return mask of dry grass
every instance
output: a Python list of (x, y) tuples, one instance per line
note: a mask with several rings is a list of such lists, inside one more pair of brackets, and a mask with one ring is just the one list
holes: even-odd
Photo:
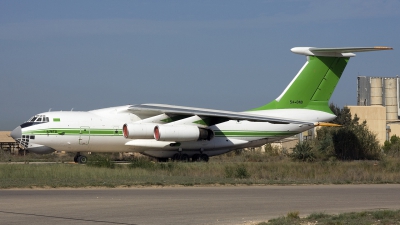
[(0, 164), (0, 188), (27, 187), (71, 187), (102, 186), (113, 187), (120, 186), (151, 185), (212, 185), (216, 184), (225, 185), (248, 185), (257, 184), (261, 185), (272, 184), (327, 184), (400, 183), (400, 160), (396, 158), (390, 158), (379, 161), (353, 161), (349, 162), (335, 161), (307, 163), (303, 162), (294, 162), (286, 158), (269, 159), (264, 161), (257, 157), (257, 161), (253, 160), (237, 159), (241, 157), (230, 157), (212, 158), (209, 163), (184, 163), (178, 162), (158, 163), (152, 162), (145, 158), (135, 161), (127, 165), (116, 164), (109, 168), (75, 164), (69, 164), (60, 162), (53, 164)]
[(301, 218), (293, 212), (289, 212), (286, 217), (281, 217), (257, 224), (260, 225), (294, 225), (296, 224), (301, 225), (306, 224), (321, 225), (352, 224), (356, 225), (361, 224), (372, 224), (376, 225), (393, 224), (400, 224), (400, 210), (393, 211), (391, 210), (379, 210), (375, 211), (369, 211), (344, 213), (337, 215), (331, 215), (323, 213), (314, 213), (305, 218)]

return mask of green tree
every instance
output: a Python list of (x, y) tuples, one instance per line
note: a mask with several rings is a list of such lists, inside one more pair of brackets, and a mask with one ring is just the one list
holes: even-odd
[(331, 122), (341, 125), (341, 127), (324, 127), (317, 131), (317, 146), (319, 146), (319, 152), (324, 153), (322, 158), (325, 159), (333, 156), (341, 160), (380, 159), (380, 147), (375, 134), (368, 130), (366, 121), (360, 122), (356, 114), (353, 118), (350, 112), (350, 109), (346, 107), (340, 108), (335, 105), (331, 104), (330, 107), (337, 117)]
[(390, 141), (385, 141), (383, 148), (385, 154), (394, 157), (400, 157), (400, 137), (393, 135), (392, 137), (391, 135)]

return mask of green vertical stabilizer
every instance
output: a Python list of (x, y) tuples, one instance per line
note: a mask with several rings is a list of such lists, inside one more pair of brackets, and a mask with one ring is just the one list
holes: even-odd
[(337, 57), (315, 56), (308, 56), (308, 61), (299, 72), (293, 80), (280, 96), (275, 100), (263, 106), (251, 110), (251, 111), (258, 110), (283, 109), (289, 109), (302, 108), (327, 112), (333, 114), (329, 108), (329, 100), (346, 66), (349, 59), (349, 57)]

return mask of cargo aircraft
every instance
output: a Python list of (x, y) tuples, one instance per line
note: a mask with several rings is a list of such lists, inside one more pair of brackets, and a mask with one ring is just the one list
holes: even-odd
[(208, 161), (209, 157), (226, 153), (236, 149), (259, 146), (294, 135), (333, 120), (335, 116), (329, 108), (328, 102), (350, 58), (355, 56), (354, 52), (360, 52), (384, 50), (391, 50), (391, 47), (371, 47), (320, 48), (312, 47), (296, 47), (291, 49), (292, 52), (307, 56), (307, 61), (279, 97), (267, 104), (242, 112), (238, 112), (160, 104), (144, 104), (128, 105), (94, 110), (85, 112), (75, 111), (54, 111), (37, 114), (13, 130), (10, 135), (19, 143), (21, 147), (35, 153), (44, 154), (56, 151), (77, 152), (73, 160), (78, 163), (86, 163), (88, 158), (80, 153), (91, 152), (136, 152), (165, 161), (169, 159), (188, 161)]

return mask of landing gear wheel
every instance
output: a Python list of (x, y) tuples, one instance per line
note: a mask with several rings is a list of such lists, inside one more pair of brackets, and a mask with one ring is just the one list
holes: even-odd
[(179, 161), (181, 157), (181, 154), (179, 153), (177, 153), (173, 155), (172, 160), (175, 161)]
[(192, 157), (192, 162), (199, 162), (200, 160), (200, 154), (194, 154)]
[(82, 155), (78, 157), (78, 163), (81, 164), (86, 164), (87, 162), (87, 157)]
[(180, 157), (180, 161), (187, 162), (189, 161), (189, 156), (186, 154), (182, 154)]
[(80, 156), (80, 152), (77, 152), (75, 156), (74, 157), (74, 162), (77, 163), (78, 163), (78, 159), (81, 155)]
[(185, 162), (189, 161), (190, 158), (187, 154), (177, 153), (173, 155), (172, 160), (175, 161), (181, 161)]
[(157, 158), (158, 162), (167, 162), (168, 160), (168, 158)]
[(205, 154), (194, 154), (192, 157), (192, 162), (203, 162), (201, 161), (208, 162), (209, 160), (209, 156)]
[(200, 156), (200, 160), (206, 162), (210, 161), (209, 160), (209, 156), (205, 154), (201, 154)]

